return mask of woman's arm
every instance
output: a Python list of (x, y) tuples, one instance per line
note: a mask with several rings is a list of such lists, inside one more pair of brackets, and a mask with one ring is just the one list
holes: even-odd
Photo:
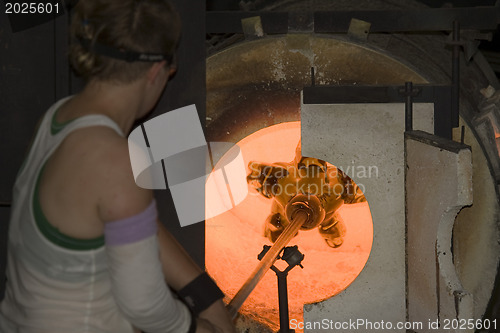
[[(134, 181), (129, 159), (127, 141), (121, 141), (111, 146), (102, 155), (99, 163), (105, 176), (100, 183), (98, 211), (102, 221), (114, 221), (133, 216), (145, 210), (153, 199), (152, 191), (139, 188)], [(157, 229), (156, 236), (158, 245), (156, 255), (152, 252), (147, 256), (156, 256), (157, 267), (149, 269), (162, 271), (162, 280), (174, 289), (179, 291), (204, 272), (196, 264), (177, 241), (156, 218), (153, 223)], [(220, 328), (222, 333), (230, 333), (235, 332), (232, 323), (223, 303), (219, 300), (200, 314), (201, 318), (205, 318), (211, 323)], [(196, 333), (213, 332), (218, 332), (212, 328), (202, 319), (199, 323)], [(121, 264), (116, 266), (121, 271), (126, 268), (134, 269), (125, 258)], [(126, 274), (120, 274), (123, 278), (130, 279)], [(147, 258), (143, 260), (151, 260), (154, 258)], [(107, 144), (112, 140), (106, 140)], [(123, 264), (127, 266), (122, 269)], [(156, 298), (152, 296), (151, 301)], [(143, 275), (143, 272), (136, 272)], [(134, 255), (133, 250), (130, 255)]]
[(157, 221), (158, 229), (158, 236), (160, 247), (160, 257), (162, 264), (163, 272), (168, 285), (177, 291), (180, 290), (204, 271), (192, 260), (192, 259), (189, 255), (173, 236), (164, 226), (160, 221)]
[[(163, 270), (167, 283), (176, 290), (180, 290), (201, 274), (203, 271), (191, 258), (177, 241), (165, 228), (159, 221), (158, 224), (158, 235), (160, 247), (160, 259), (162, 263)], [(235, 329), (229, 314), (226, 309), (222, 300), (218, 300), (201, 313), (199, 317), (208, 321), (220, 329), (225, 333), (234, 333)]]
[(134, 326), (144, 331), (152, 333), (183, 333), (188, 332), (192, 319), (187, 306), (173, 296), (171, 290), (166, 286), (159, 254), (160, 250), (157, 226), (157, 213), (151, 190), (140, 189), (134, 182), (128, 154), (127, 142), (121, 138), (110, 136), (96, 147), (97, 156), (87, 156), (92, 162), (97, 189), (91, 194), (97, 198), (97, 210), (99, 218), (103, 224), (108, 267), (114, 299), (123, 316)]

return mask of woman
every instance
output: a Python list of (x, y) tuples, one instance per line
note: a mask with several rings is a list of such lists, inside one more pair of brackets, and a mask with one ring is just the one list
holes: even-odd
[[(128, 152), (126, 136), (136, 120), (143, 117), (154, 107), (175, 67), (172, 61), (180, 31), (178, 15), (166, 0), (83, 0), (76, 6), (71, 29), (73, 42), (70, 57), (74, 69), (88, 81), (82, 92), (59, 101), (49, 109), (41, 121), (28, 156), (16, 180), (10, 225), (6, 292), (4, 301), (0, 305), (0, 332), (149, 332), (235, 332), (221, 299), (220, 291), (193, 262), (157, 219), (155, 202), (151, 191), (139, 188), (134, 182)], [(173, 295), (166, 284), (191, 300), (191, 309)]]

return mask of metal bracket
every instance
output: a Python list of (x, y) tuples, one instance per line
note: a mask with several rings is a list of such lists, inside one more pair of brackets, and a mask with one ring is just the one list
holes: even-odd
[(452, 46), (458, 45), (458, 46), (463, 48), (464, 53), (466, 61), (469, 62), (474, 56), (478, 52), (478, 48), (481, 40), (491, 41), (493, 34), (491, 33), (482, 33), (478, 31), (472, 30), (460, 30), (460, 41), (453, 41), (453, 32), (449, 34), (447, 39), (446, 44)]
[(413, 82), (406, 82), (404, 89), (399, 89), (399, 94), (405, 97), (405, 131), (413, 131), (413, 97), (417, 96), (421, 91), (417, 88), (413, 88)]
[(371, 24), (372, 23), (361, 20), (355, 19), (357, 18), (352, 18), (350, 22), (349, 28), (347, 34), (349, 34), (347, 35), (356, 39), (365, 41), (367, 40), (371, 25)]
[(262, 26), (261, 17), (259, 16), (253, 16), (255, 17), (250, 17), (242, 19), (241, 21), (243, 32), (245, 36), (245, 38), (249, 39), (253, 39), (263, 37), (264, 35), (264, 31)]
[(453, 39), (452, 64), (452, 86), (451, 117), (451, 121), (452, 127), (459, 127), (459, 109), (460, 87), (460, 48), (461, 26), (460, 22), (456, 19), (453, 23), (453, 31), (452, 33)]

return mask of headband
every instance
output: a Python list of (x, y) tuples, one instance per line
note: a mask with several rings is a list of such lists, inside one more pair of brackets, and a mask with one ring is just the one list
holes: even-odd
[(114, 47), (99, 43), (99, 42), (84, 38), (78, 36), (78, 40), (81, 45), (90, 52), (116, 59), (121, 60), (128, 62), (159, 62), (164, 60), (171, 64), (173, 60), (173, 55), (169, 55), (152, 53), (141, 53), (137, 52), (118, 49)]

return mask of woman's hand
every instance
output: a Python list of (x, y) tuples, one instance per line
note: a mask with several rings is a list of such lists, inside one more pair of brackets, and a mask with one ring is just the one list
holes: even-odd
[(205, 319), (215, 326), (219, 329), (221, 333), (236, 333), (236, 330), (231, 318), (221, 299), (213, 304), (207, 309), (200, 313), (199, 318), (201, 319)]
[(196, 333), (224, 333), (221, 329), (212, 324), (211, 322), (207, 320), (202, 318), (198, 318), (197, 321), (197, 326)]

